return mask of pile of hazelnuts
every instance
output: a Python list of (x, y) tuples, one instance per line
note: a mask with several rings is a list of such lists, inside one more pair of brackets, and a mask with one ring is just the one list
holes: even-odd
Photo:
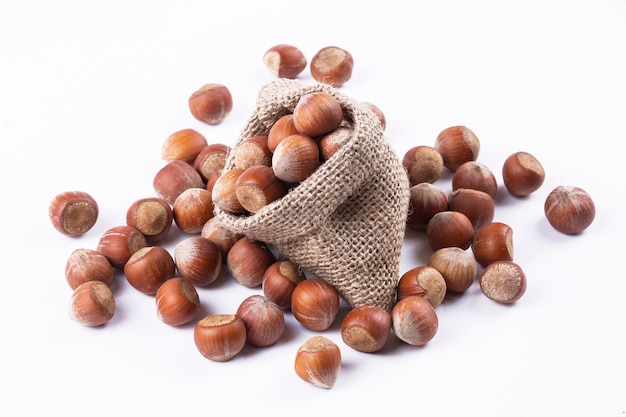
[[(277, 120), (266, 135), (253, 136), (239, 144), (234, 155), (235, 168), (225, 172), (226, 159), (234, 150), (222, 143), (208, 143), (204, 135), (193, 129), (182, 129), (170, 135), (163, 143), (161, 155), (167, 163), (154, 176), (153, 185), (156, 195), (137, 199), (128, 207), (125, 224), (112, 227), (101, 236), (96, 249), (80, 248), (72, 252), (66, 262), (65, 277), (72, 291), (69, 312), (72, 319), (86, 326), (102, 326), (113, 318), (117, 304), (110, 288), (115, 270), (122, 271), (130, 286), (155, 298), (156, 316), (170, 327), (194, 322), (194, 344), (206, 359), (223, 362), (234, 358), (247, 344), (261, 348), (278, 343), (285, 331), (285, 314), (288, 310), (305, 328), (316, 331), (328, 330), (339, 313), (341, 294), (326, 281), (306, 274), (297, 264), (279, 254), (270, 245), (226, 230), (213, 215), (216, 206), (233, 213), (254, 214), (298, 185), (335, 152), (353, 133), (343, 122), (342, 106), (327, 93), (314, 93), (302, 97), (292, 113)], [(466, 126), (453, 126), (441, 131), (433, 146), (414, 146), (402, 158), (411, 189), (406, 227), (425, 232), (433, 252), (427, 264), (408, 270), (398, 279), (395, 303), (391, 311), (368, 305), (351, 307), (341, 323), (341, 337), (347, 346), (363, 352), (376, 352), (383, 348), (392, 334), (408, 344), (419, 347), (429, 342), (437, 333), (438, 321), (435, 309), (449, 292), (464, 293), (478, 277), (481, 291), (493, 301), (509, 304), (521, 298), (527, 286), (523, 268), (513, 262), (512, 228), (494, 220), (494, 200), (497, 184), (493, 173), (477, 160), (480, 146), (477, 136)], [(300, 378), (318, 387), (332, 388), (341, 367), (341, 349), (326, 336), (316, 335), (304, 342), (295, 354), (294, 370)], [(561, 186), (553, 190), (545, 201), (545, 215), (552, 226), (563, 233), (576, 234), (589, 227), (596, 213), (590, 196), (581, 188)], [(98, 203), (85, 191), (69, 191), (58, 194), (49, 205), (49, 217), (56, 230), (71, 237), (87, 233), (98, 220)], [(196, 288), (214, 284), (224, 266), (235, 281), (248, 288), (263, 290), (244, 299), (235, 312), (197, 317), (201, 302)], [(503, 183), (512, 195), (520, 198), (536, 191), (543, 184), (545, 173), (537, 158), (526, 152), (517, 152), (505, 160), (502, 169)], [(232, 97), (226, 85), (213, 83), (202, 86), (188, 98), (189, 109), (194, 118), (212, 126), (221, 123), (232, 111)], [(310, 71), (316, 81), (339, 87), (350, 79), (354, 60), (348, 51), (334, 46), (321, 49), (311, 60)], [(304, 54), (294, 46), (281, 44), (267, 50), (262, 60), (277, 78), (295, 78), (308, 66)], [(178, 242), (171, 253), (161, 243), (174, 225), (188, 237)], [(448, 195), (435, 184), (445, 168), (452, 171), (452, 192)], [(365, 103), (385, 129), (385, 114), (372, 103)]]

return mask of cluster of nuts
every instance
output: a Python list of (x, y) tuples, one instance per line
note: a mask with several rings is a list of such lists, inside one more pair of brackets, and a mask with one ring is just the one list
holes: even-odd
[[(128, 207), (125, 224), (112, 227), (101, 236), (96, 249), (78, 248), (66, 260), (65, 277), (72, 291), (69, 317), (86, 326), (100, 326), (112, 320), (117, 304), (110, 288), (116, 270), (123, 272), (129, 284), (138, 291), (155, 297), (155, 316), (170, 327), (194, 322), (193, 340), (200, 354), (208, 359), (221, 362), (234, 358), (247, 345), (263, 347), (278, 343), (285, 331), (285, 314), (288, 310), (307, 330), (325, 331), (335, 322), (340, 306), (341, 295), (327, 281), (306, 275), (297, 264), (281, 256), (267, 244), (228, 231), (212, 215), (216, 206), (234, 213), (253, 214), (301, 182), (353, 135), (338, 102), (326, 93), (314, 93), (302, 97), (292, 113), (277, 120), (266, 136), (252, 136), (239, 145), (234, 156), (235, 169), (224, 171), (226, 160), (233, 150), (223, 143), (209, 143), (201, 133), (189, 128), (172, 133), (163, 143), (161, 154), (166, 163), (154, 176), (153, 185), (156, 195), (137, 199)], [(428, 264), (410, 269), (397, 280), (396, 301), (391, 311), (368, 305), (353, 307), (341, 322), (341, 337), (346, 345), (364, 353), (382, 350), (392, 333), (408, 345), (421, 346), (431, 341), (438, 329), (436, 309), (448, 292), (462, 293), (475, 281), (479, 264), (484, 268), (478, 279), (484, 295), (500, 303), (512, 303), (523, 295), (527, 281), (521, 268), (513, 262), (512, 228), (494, 220), (494, 198), (498, 186), (492, 172), (476, 160), (481, 146), (474, 132), (461, 125), (443, 130), (432, 146), (417, 146), (408, 151), (402, 160), (411, 184), (407, 226), (425, 232), (433, 252)], [(341, 367), (341, 349), (331, 340), (318, 334), (309, 339), (296, 351), (294, 369), (298, 376), (317, 387), (332, 388)], [(558, 187), (547, 198), (545, 212), (550, 224), (564, 233), (579, 233), (590, 225), (595, 213), (592, 201), (584, 191), (573, 187)], [(55, 197), (48, 208), (51, 222), (58, 231), (71, 237), (88, 232), (98, 219), (97, 202), (86, 192), (64, 192)], [(224, 267), (241, 286), (262, 290), (242, 300), (236, 311), (197, 318), (201, 303), (197, 288), (213, 284)], [(520, 151), (506, 160), (503, 167), (504, 184), (513, 196), (526, 196), (541, 187), (545, 171), (532, 155)], [(189, 96), (189, 109), (193, 117), (210, 125), (220, 124), (232, 110), (232, 97), (226, 86), (214, 83), (205, 85)], [(311, 61), (311, 73), (316, 80), (338, 87), (351, 78), (352, 56), (342, 48), (330, 47), (320, 50)], [(277, 45), (266, 52), (262, 60), (277, 77), (296, 78), (307, 65), (303, 53), (291, 45)], [(174, 225), (188, 237), (178, 242), (171, 253), (161, 243)], [(445, 167), (453, 171), (453, 191), (449, 196), (435, 185)], [(385, 116), (375, 105), (366, 103), (385, 129)]]

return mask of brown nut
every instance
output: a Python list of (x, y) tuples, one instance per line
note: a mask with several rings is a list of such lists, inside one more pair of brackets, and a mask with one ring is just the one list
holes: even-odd
[(444, 247), (456, 246), (462, 249), (468, 249), (473, 239), (474, 231), (473, 225), (469, 218), (464, 214), (456, 211), (447, 210), (436, 213), (427, 224), (426, 231), (427, 238), (430, 246), (435, 251)]
[(166, 138), (161, 149), (161, 157), (166, 161), (180, 160), (192, 164), (195, 159), (202, 149), (208, 145), (206, 138), (199, 132), (191, 128), (187, 128), (176, 131)]
[(465, 126), (451, 126), (441, 131), (435, 140), (434, 148), (438, 150), (442, 157), (444, 166), (454, 173), (463, 163), (477, 159), (480, 149), (480, 142), (474, 132)]
[(538, 160), (531, 153), (519, 151), (512, 154), (504, 162), (502, 170), (502, 178), (505, 186), (512, 196), (521, 197), (529, 195), (539, 189), (543, 183), (545, 178), (545, 170)]
[(193, 117), (199, 121), (212, 125), (219, 125), (231, 113), (233, 106), (233, 101), (232, 96), (228, 88), (224, 85), (217, 83), (208, 83), (192, 93), (188, 100), (188, 106)]
[(155, 296), (157, 318), (166, 324), (172, 326), (180, 326), (189, 323), (196, 318), (200, 308), (200, 300), (196, 289), (190, 281), (180, 277), (172, 277), (163, 283), (158, 289)]
[(339, 126), (343, 120), (343, 111), (341, 105), (338, 100), (329, 94), (321, 91), (319, 92), (313, 92), (302, 95), (297, 102), (293, 111), (293, 121), (295, 126), (299, 133), (313, 137), (317, 137), (325, 134), (333, 130)]
[(544, 213), (550, 225), (558, 231), (567, 234), (577, 234), (581, 233), (591, 225), (595, 217), (596, 209), (593, 201), (589, 194), (584, 190), (578, 187), (572, 186), (558, 186), (550, 192), (545, 201), (544, 206)]
[(427, 265), (432, 267), (439, 271), (446, 281), (447, 292), (462, 293), (469, 289), (477, 278), (478, 266), (477, 262), (471, 253), (458, 247), (446, 247), (438, 250), (433, 253), (428, 260)]
[(500, 222), (492, 222), (483, 226), (476, 231), (472, 247), (475, 259), (481, 266), (485, 267), (490, 264), (497, 261), (512, 261), (514, 256), (513, 237), (513, 229), (507, 224)]
[(68, 236), (76, 236), (84, 234), (94, 226), (98, 218), (99, 210), (96, 200), (89, 194), (83, 191), (66, 191), (55, 196), (50, 203), (48, 212), (50, 220), (54, 228), (61, 233)]
[(161, 285), (167, 280), (175, 276), (176, 268), (173, 258), (165, 248), (158, 246), (146, 246), (134, 252), (124, 266), (123, 271), (130, 285), (142, 293), (150, 295), (155, 294)]
[(208, 239), (214, 242), (218, 247), (222, 256), (222, 261), (226, 261), (228, 253), (234, 244), (241, 236), (224, 227), (220, 221), (215, 216), (205, 223), (200, 233), (200, 236)]
[(179, 230), (187, 234), (196, 234), (200, 233), (205, 223), (213, 217), (214, 211), (214, 207), (212, 199), (212, 192), (204, 188), (189, 188), (184, 191), (177, 197), (172, 206), (173, 219)]
[(440, 153), (433, 147), (425, 145), (418, 145), (409, 149), (404, 155), (402, 161), (403, 166), (407, 172), (409, 181), (411, 187), (420, 183), (433, 183), (441, 177), (444, 168), (443, 159)]
[(235, 168), (224, 172), (217, 178), (212, 188), (212, 199), (215, 206), (225, 211), (236, 214), (245, 212), (245, 210), (237, 197), (236, 192), (235, 184), (238, 178), (243, 172), (243, 170)]
[(273, 264), (276, 260), (269, 247), (262, 242), (250, 239), (244, 236), (240, 239), (231, 247), (226, 260), (227, 266), (234, 280), (245, 287), (252, 288), (258, 287), (262, 284), (263, 276), (268, 267)]
[(348, 346), (358, 351), (369, 353), (375, 352), (381, 350), (385, 345), (391, 332), (391, 316), (389, 312), (379, 307), (366, 305), (362, 305), (353, 308), (347, 313), (342, 322), (340, 331), (342, 339)]
[(521, 298), (525, 292), (527, 287), (527, 282), (525, 274), (521, 267), (512, 261), (496, 261), (488, 265), (482, 272), (479, 277), (479, 282), (482, 293), (490, 299), (503, 304), (510, 304), (515, 302)]
[(268, 140), (267, 144), (269, 150), (273, 153), (280, 142), (285, 138), (294, 134), (299, 133), (295, 126), (292, 113), (288, 113), (278, 119), (274, 123), (270, 128), (268, 135)]
[(319, 145), (321, 157), (323, 161), (328, 160), (332, 155), (336, 153), (338, 149), (350, 140), (354, 135), (354, 131), (351, 127), (345, 126), (339, 126), (332, 131), (322, 136), (319, 140)]
[(262, 281), (262, 288), (264, 296), (268, 299), (274, 302), (282, 309), (291, 309), (291, 297), (294, 289), (298, 284), (306, 279), (304, 271), (296, 264), (289, 260), (278, 260), (268, 267), (264, 273)]
[(448, 209), (448, 198), (444, 191), (439, 187), (433, 184), (424, 182), (410, 187), (409, 192), (409, 207), (407, 219), (407, 227), (413, 229), (422, 231), (426, 230), (427, 224), (435, 214), (444, 211)]
[(467, 188), (458, 188), (451, 193), (448, 198), (448, 206), (449, 210), (464, 213), (473, 225), (474, 230), (477, 230), (484, 225), (493, 221), (495, 214), (495, 203), (493, 199), (490, 195), (483, 191)]
[(171, 204), (166, 200), (159, 197), (146, 197), (134, 201), (129, 207), (126, 214), (126, 224), (131, 227), (135, 228), (145, 236), (146, 240), (149, 245), (154, 245), (162, 241), (171, 229), (173, 222), (173, 214)]
[(396, 296), (397, 300), (413, 295), (419, 295), (426, 299), (434, 308), (442, 303), (446, 295), (447, 287), (444, 277), (438, 270), (431, 266), (423, 265), (411, 269), (402, 274), (398, 282), (396, 289)]
[(204, 188), (205, 185), (201, 176), (192, 165), (180, 160), (175, 160), (168, 163), (159, 170), (155, 175), (153, 179), (153, 187), (158, 196), (166, 200), (169, 204), (173, 204), (176, 198), (184, 191), (189, 188)]
[(145, 236), (135, 228), (125, 225), (119, 226), (115, 226), (105, 231), (98, 242), (97, 249), (102, 254), (107, 257), (112, 266), (118, 269), (122, 269), (131, 256), (140, 249), (148, 245)]
[(317, 169), (320, 164), (319, 146), (317, 142), (310, 136), (303, 134), (294, 134), (282, 140), (274, 151), (272, 158), (272, 167), (277, 178), (287, 183), (297, 183), (303, 181), (307, 178)]
[(414, 346), (423, 346), (432, 340), (438, 331), (438, 316), (431, 304), (421, 296), (417, 295), (413, 295), (400, 299), (394, 306), (391, 313), (392, 321), (392, 328), (394, 333), (399, 339), (408, 344)]
[(254, 294), (249, 296), (242, 301), (239, 306), (236, 313), (243, 321), (246, 327), (247, 341), (250, 345), (258, 347), (265, 347), (275, 344), (283, 336), (285, 328), (285, 319), (283, 311), (277, 304), (263, 296), (258, 294)]
[(354, 64), (352, 55), (346, 50), (335, 46), (329, 46), (323, 48), (316, 53), (311, 60), (310, 67), (310, 71), (312, 76), (316, 81), (330, 85), (334, 87), (339, 87), (350, 80), (352, 73)]
[(234, 160), (235, 168), (244, 170), (250, 167), (259, 165), (270, 166), (272, 161), (272, 153), (268, 147), (268, 136), (262, 135), (255, 135), (241, 142), (235, 149)]
[(336, 318), (339, 310), (340, 298), (336, 289), (324, 280), (317, 278), (308, 278), (298, 284), (293, 290), (291, 300), (291, 311), (298, 322), (308, 329), (320, 331), (327, 330), (332, 325)]
[(100, 281), (89, 281), (80, 285), (73, 291), (69, 305), (69, 315), (72, 320), (89, 327), (104, 325), (112, 319), (115, 313), (116, 307), (115, 299), (109, 286)]
[(174, 259), (178, 272), (179, 276), (188, 280), (195, 286), (203, 287), (211, 284), (217, 280), (221, 271), (222, 265), (221, 251), (214, 242), (200, 236), (193, 236), (185, 239), (176, 244), (174, 251)]
[(197, 322), (194, 327), (194, 342), (201, 355), (210, 360), (218, 362), (225, 362), (230, 360), (241, 352), (246, 343), (246, 328), (242, 319), (234, 314), (217, 314), (206, 316)]
[(221, 143), (213, 143), (208, 145), (201, 150), (193, 161), (193, 165), (206, 183), (212, 177), (216, 172), (218, 176), (225, 167), (226, 158), (231, 149), (229, 146)]
[(80, 248), (73, 251), (67, 259), (65, 267), (65, 277), (71, 289), (74, 290), (80, 285), (89, 281), (100, 281), (110, 286), (114, 278), (114, 273), (113, 268), (106, 256), (96, 250), (83, 248)]
[(452, 176), (452, 187), (453, 191), (462, 188), (472, 189), (482, 191), (488, 194), (493, 199), (495, 199), (497, 194), (497, 181), (492, 171), (483, 163), (475, 161), (467, 161), (459, 166)]
[(251, 213), (256, 213), (267, 205), (281, 198), (286, 194), (287, 188), (283, 182), (277, 178), (272, 167), (263, 165), (256, 165), (248, 168), (240, 175), (235, 183), (235, 192), (238, 199), (243, 208)]
[(306, 68), (307, 62), (306, 58), (301, 50), (293, 45), (283, 44), (279, 44), (273, 46), (266, 51), (263, 56), (263, 62), (273, 75), (279, 78), (285, 78), (294, 79)]
[(296, 373), (302, 380), (319, 388), (331, 389), (336, 383), (341, 367), (342, 360), (339, 346), (325, 336), (318, 335), (310, 338), (303, 344), (299, 347), (296, 353), (294, 367)]

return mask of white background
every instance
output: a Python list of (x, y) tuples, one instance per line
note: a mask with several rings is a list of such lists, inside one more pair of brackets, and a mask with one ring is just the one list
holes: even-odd
[[(277, 1), (129, 1), (85, 2), (63, 0), (3, 2), (0, 8), (0, 108), (3, 262), (1, 302), (0, 414), (30, 415), (41, 408), (66, 415), (241, 415), (259, 412), (270, 415), (366, 414), (521, 416), (623, 416), (626, 412), (626, 278), (623, 268), (623, 149), (626, 108), (626, 2), (622, 0), (566, 1), (333, 1), (299, 2)], [(259, 87), (275, 79), (262, 63), (263, 52), (279, 42), (297, 45), (309, 59), (322, 47), (336, 45), (351, 51), (355, 61), (352, 79), (340, 89), (350, 96), (375, 103), (387, 116), (386, 137), (400, 155), (416, 144), (432, 145), (437, 134), (450, 125), (465, 124), (482, 140), (478, 160), (491, 167), (500, 185), (494, 218), (514, 227), (515, 259), (526, 271), (529, 290), (514, 306), (501, 306), (483, 296), (477, 286), (438, 307), (439, 332), (425, 348), (414, 348), (392, 339), (383, 351), (368, 355), (349, 349), (340, 339), (339, 322), (323, 334), (340, 344), (344, 361), (337, 383), (330, 391), (305, 384), (292, 370), (296, 349), (315, 332), (307, 331), (288, 314), (286, 335), (275, 347), (247, 349), (226, 364), (203, 359), (193, 344), (193, 327), (171, 328), (156, 319), (153, 297), (138, 294), (119, 273), (113, 286), (118, 306), (114, 319), (102, 328), (87, 328), (68, 320), (67, 307), (71, 291), (64, 278), (64, 263), (74, 248), (94, 248), (105, 229), (124, 223), (127, 207), (137, 198), (154, 195), (151, 179), (161, 166), (160, 151), (164, 139), (175, 130), (192, 127), (204, 133), (208, 141), (232, 144), (252, 112)], [(587, 190), (596, 203), (597, 215), (591, 227), (579, 236), (562, 235), (551, 228), (543, 215), (544, 197), (557, 185), (575, 185)], [(84, 189), (98, 200), (101, 214), (94, 229), (78, 239), (56, 233), (47, 217), (48, 204), (58, 192)], [(508, 155), (521, 149), (535, 154), (547, 172), (543, 187), (525, 200), (509, 197), (501, 181), (501, 164)], [(194, 120), (187, 109), (187, 97), (207, 81), (228, 85), (235, 101), (232, 113), (220, 126), (210, 127)], [(261, 291), (243, 288), (224, 274), (215, 286), (199, 289), (204, 313), (233, 312), (244, 297)], [(409, 232), (403, 251), (401, 272), (426, 262), (429, 254), (423, 235)], [(174, 233), (165, 245), (169, 248), (185, 236)], [(449, 172), (437, 184), (449, 191)], [(313, 82), (307, 67), (299, 80)]]

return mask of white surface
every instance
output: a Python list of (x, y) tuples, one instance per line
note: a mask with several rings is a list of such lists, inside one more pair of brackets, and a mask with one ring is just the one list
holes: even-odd
[[(4, 271), (0, 320), (3, 336), (0, 359), (1, 415), (30, 415), (41, 408), (69, 415), (240, 415), (258, 411), (268, 415), (371, 414), (518, 416), (620, 416), (626, 414), (626, 307), (622, 241), (625, 232), (622, 203), (624, 120), (626, 113), (626, 2), (617, 0), (581, 1), (451, 1), (410, 3), (397, 1), (237, 2), (85, 2), (63, 1), (3, 2), (0, 9), (0, 117)], [(342, 344), (337, 324), (325, 334), (342, 346), (343, 367), (334, 389), (325, 390), (303, 383), (292, 370), (296, 348), (311, 335), (288, 315), (288, 330), (277, 346), (261, 349), (248, 348), (229, 363), (214, 363), (201, 357), (193, 344), (192, 327), (170, 328), (156, 319), (153, 298), (134, 291), (119, 274), (114, 287), (118, 308), (115, 318), (103, 328), (86, 328), (68, 320), (67, 305), (71, 292), (63, 274), (68, 253), (79, 247), (94, 248), (105, 229), (123, 223), (129, 203), (140, 197), (153, 195), (152, 178), (164, 162), (160, 158), (160, 145), (169, 134), (186, 126), (201, 130), (210, 142), (232, 143), (252, 112), (258, 88), (274, 79), (261, 61), (264, 51), (278, 42), (299, 46), (310, 59), (317, 50), (328, 45), (342, 46), (355, 56), (353, 78), (341, 89), (348, 95), (377, 104), (387, 115), (386, 136), (400, 155), (415, 144), (432, 144), (441, 129), (460, 123), (472, 128), (482, 141), (479, 160), (493, 169), (500, 186), (495, 218), (514, 227), (516, 259), (528, 276), (528, 291), (516, 305), (506, 307), (490, 301), (474, 285), (467, 293), (438, 307), (440, 331), (424, 349), (392, 342), (379, 354), (361, 354)], [(565, 236), (553, 230), (543, 216), (543, 202), (550, 189), (562, 184), (581, 186), (589, 192), (598, 207), (593, 225), (580, 236)], [(86, 190), (98, 199), (101, 213), (97, 225), (81, 238), (68, 238), (54, 231), (47, 218), (48, 201), (63, 190)], [(513, 199), (504, 192), (500, 171), (505, 157), (517, 150), (531, 151), (548, 172), (543, 187), (527, 199)], [(232, 91), (235, 109), (223, 124), (213, 128), (194, 121), (185, 104), (190, 93), (206, 82), (224, 82)], [(206, 313), (232, 312), (244, 297), (260, 291), (241, 288), (225, 276), (214, 286), (198, 290)], [(403, 250), (401, 271), (424, 263), (429, 253), (422, 238), (412, 233)], [(448, 190), (450, 174), (438, 183)], [(312, 82), (308, 68), (299, 79)]]

